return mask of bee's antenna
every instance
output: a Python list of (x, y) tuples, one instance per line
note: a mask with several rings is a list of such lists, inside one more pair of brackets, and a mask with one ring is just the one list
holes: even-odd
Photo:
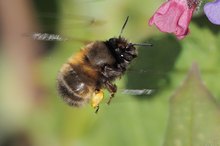
[(126, 25), (128, 21), (129, 17), (128, 15), (122, 27), (119, 37), (121, 37), (121, 36)]
[(137, 46), (148, 46), (152, 47), (153, 45), (154, 44), (144, 43), (136, 43), (132, 45)]

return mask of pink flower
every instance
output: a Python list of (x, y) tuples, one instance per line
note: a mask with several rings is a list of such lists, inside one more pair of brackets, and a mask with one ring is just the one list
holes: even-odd
[(163, 32), (172, 33), (174, 33), (177, 37), (178, 39), (182, 39), (189, 33), (189, 29), (188, 27), (194, 11), (199, 3), (199, 0), (168, 0), (168, 1), (161, 5), (160, 7), (151, 18), (149, 21), (149, 25), (151, 25), (155, 24), (158, 29)]

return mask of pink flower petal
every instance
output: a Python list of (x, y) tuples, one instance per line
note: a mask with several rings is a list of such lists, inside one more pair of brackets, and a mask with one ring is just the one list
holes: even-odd
[[(162, 5), (157, 11), (157, 13), (162, 15), (166, 13), (170, 6), (170, 3), (167, 2), (163, 4)], [(153, 25), (154, 23), (154, 19), (155, 15), (153, 15), (153, 16), (149, 21), (149, 25)]]
[(194, 0), (193, 1), (187, 0), (169, 0), (160, 6), (160, 7), (150, 19), (149, 21), (149, 25), (151, 25), (155, 24), (158, 29), (163, 32), (170, 33), (172, 33), (176, 35), (178, 39), (183, 39), (189, 33), (189, 29), (188, 27), (193, 13), (195, 9), (195, 7), (198, 1)]

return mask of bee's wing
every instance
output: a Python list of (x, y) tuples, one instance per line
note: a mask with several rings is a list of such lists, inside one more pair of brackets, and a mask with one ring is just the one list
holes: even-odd
[[(118, 91), (122, 94), (132, 95), (137, 96), (150, 96), (154, 93), (156, 92), (157, 88), (147, 83), (148, 78), (146, 77), (152, 78), (148, 76), (150, 75), (148, 74), (154, 74), (154, 76), (160, 76), (162, 73), (158, 71), (154, 70), (146, 69), (134, 69), (131, 68), (127, 70), (125, 76), (122, 78), (126, 78), (126, 85), (125, 83), (124, 87), (119, 87)], [(137, 79), (141, 79), (142, 81), (141, 83), (140, 80)], [(146, 85), (145, 83), (146, 81)]]
[(22, 34), (18, 34), (22, 37), (24, 37), (38, 41), (51, 42), (67, 42), (65, 41), (72, 42), (80, 42), (84, 44), (90, 43), (91, 41), (84, 38), (78, 37), (78, 33), (72, 33), (77, 30), (83, 32), (85, 28), (86, 29), (92, 29), (95, 27), (104, 25), (106, 22), (103, 20), (90, 16), (71, 14), (65, 14), (59, 15), (56, 13), (44, 13), (41, 12), (37, 13), (36, 18), (37, 19), (39, 23), (39, 28), (37, 32), (23, 32)]
[[(101, 19), (89, 16), (82, 15), (70, 14), (66, 14), (58, 15), (51, 13), (39, 13), (36, 18), (42, 22), (41, 26), (44, 32), (50, 32), (51, 28), (55, 26), (56, 25), (60, 24), (60, 22), (64, 23), (66, 31), (67, 30), (74, 29), (73, 26), (76, 28), (77, 27), (95, 27), (104, 25), (107, 22)], [(56, 22), (54, 23), (49, 23), (51, 22)]]
[[(157, 89), (140, 88), (139, 89), (137, 88), (133, 89), (129, 88), (120, 88), (119, 86), (118, 90), (114, 96), (115, 97), (111, 100), (111, 104), (125, 102), (129, 102), (128, 97), (132, 97), (138, 99), (148, 99), (153, 97), (153, 96), (157, 91)], [(103, 104), (107, 103), (110, 98), (110, 94), (105, 94), (104, 98), (105, 98), (104, 102), (101, 102), (101, 104)]]
[(22, 37), (27, 37), (25, 38), (31, 39), (36, 41), (49, 42), (67, 42), (65, 41), (72, 42), (80, 42), (84, 44), (88, 44), (88, 43), (92, 42), (92, 41), (84, 39), (82, 39), (75, 37), (71, 37), (65, 36), (61, 34), (56, 34), (41, 32), (36, 32), (32, 33), (26, 33), (22, 34)]
[(129, 95), (138, 96), (149, 96), (153, 94), (156, 90), (157, 89), (146, 89), (148, 88), (144, 89), (146, 88), (140, 89), (142, 88), (138, 89), (124, 89), (120, 88), (119, 91), (121, 94)]
[[(142, 98), (140, 99), (147, 98), (151, 98), (159, 92), (163, 90), (168, 84), (169, 86), (170, 80), (167, 71), (159, 69), (160, 68), (153, 68), (149, 66), (137, 66), (136, 62), (133, 62), (132, 66), (127, 70), (125, 74), (122, 78), (122, 80), (126, 81), (122, 84), (118, 84), (118, 90), (116, 94), (116, 96), (124, 96), (129, 95), (134, 96), (137, 98)], [(119, 100), (114, 101), (112, 102), (117, 102), (117, 101), (121, 102), (123, 100), (122, 99)], [(124, 98), (123, 99), (124, 100), (125, 100)]]

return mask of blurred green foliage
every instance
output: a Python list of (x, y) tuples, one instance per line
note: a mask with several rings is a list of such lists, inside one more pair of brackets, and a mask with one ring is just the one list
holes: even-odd
[(220, 145), (220, 131), (219, 127), (220, 119), (220, 113), (219, 104), (217, 104), (215, 100), (211, 94), (207, 89), (203, 83), (200, 77), (198, 66), (194, 63), (193, 65), (187, 77), (187, 78), (171, 98), (171, 102), (169, 123), (167, 129), (167, 133), (165, 137), (165, 141), (164, 146), (169, 146), (173, 145), (176, 146), (180, 145), (189, 146), (197, 146), (206, 145), (204, 146), (213, 145)]
[[(173, 36), (161, 33), (154, 27), (149, 27), (147, 22), (151, 16), (163, 1), (159, 0), (150, 1), (144, 0), (135, 1), (131, 0), (113, 0), (109, 1), (105, 0), (66, 0), (60, 1), (56, 0), (44, 1), (36, 1), (39, 19), (42, 23), (44, 30), (48, 32), (55, 32), (65, 36), (88, 40), (105, 40), (114, 36), (118, 36), (122, 25), (126, 16), (130, 16), (130, 18), (123, 35), (132, 42), (146, 42), (153, 43), (154, 47), (150, 48), (139, 48), (139, 56), (131, 67), (129, 72), (117, 83), (120, 89), (129, 88), (151, 88), (156, 90), (156, 94), (145, 96), (137, 96), (125, 95), (118, 92), (113, 100), (112, 104), (108, 107), (104, 102), (100, 108), (100, 112), (96, 115), (93, 110), (89, 105), (85, 107), (78, 109), (67, 106), (58, 95), (56, 89), (56, 76), (62, 64), (73, 54), (80, 50), (83, 44), (76, 41), (68, 41), (56, 43), (56, 46), (40, 61), (42, 76), (42, 81), (48, 94), (43, 103), (33, 110), (31, 115), (27, 118), (24, 126), (31, 136), (36, 146), (119, 146), (123, 145), (130, 146), (160, 146), (163, 144), (167, 129), (169, 109), (169, 98), (175, 90), (181, 83), (192, 63), (197, 62), (201, 70), (202, 78), (209, 89), (215, 97), (220, 97), (219, 82), (220, 69), (218, 67), (220, 64), (220, 38), (219, 27), (213, 25), (202, 15), (195, 16), (190, 25), (190, 35), (183, 40), (179, 41)], [(100, 20), (104, 22), (102, 25), (92, 25), (90, 20)], [(52, 17), (43, 16), (43, 13), (52, 14)], [(143, 69), (145, 72), (138, 72)], [(108, 98), (108, 93), (106, 93), (106, 98)]]

